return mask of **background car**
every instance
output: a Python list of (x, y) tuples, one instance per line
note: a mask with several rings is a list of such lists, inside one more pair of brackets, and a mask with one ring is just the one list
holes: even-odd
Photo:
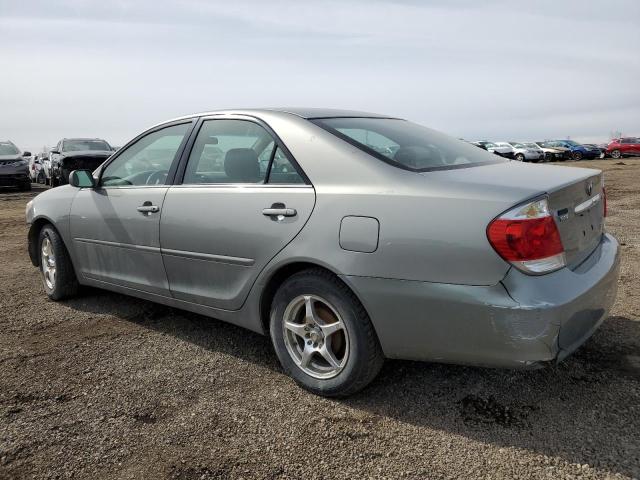
[(381, 115), (325, 109), (237, 110), (192, 115), (161, 123), (132, 140), (95, 171), (72, 171), (69, 185), (47, 190), (27, 204), (28, 247), (32, 263), (40, 268), (45, 291), (53, 301), (74, 295), (79, 284), (108, 289), (217, 318), (270, 336), (282, 368), (309, 391), (328, 396), (345, 396), (360, 390), (376, 376), (385, 357), (516, 368), (533, 367), (561, 360), (581, 345), (605, 319), (614, 301), (619, 269), (618, 243), (604, 231), (605, 206), (602, 174), (600, 170), (527, 164), (506, 160), (435, 131), (404, 120)]
[(573, 160), (592, 159), (599, 158), (601, 153), (600, 149), (586, 146), (578, 143), (572, 140), (553, 140), (544, 143), (552, 147), (563, 147), (567, 149), (571, 152), (571, 156)]
[(19, 149), (10, 141), (0, 141), (0, 187), (16, 187), (22, 190), (31, 190), (31, 181), (29, 175), (29, 158), (32, 154), (27, 151), (21, 153)]
[(604, 147), (600, 145), (588, 143), (585, 143), (584, 146), (593, 150), (598, 150), (601, 154), (597, 157), (601, 159), (606, 157), (606, 147)]
[(536, 163), (544, 160), (545, 156), (543, 151), (536, 145), (532, 144), (527, 145), (523, 143), (510, 141), (508, 142), (496, 142), (496, 144), (500, 146), (505, 145), (511, 146), (514, 151), (514, 159), (520, 161), (529, 161)]
[(61, 140), (51, 152), (50, 161), (51, 161), (50, 180), (50, 185), (55, 186), (68, 183), (68, 178), (71, 171), (77, 169), (83, 169), (94, 170), (110, 156), (113, 154), (113, 148), (104, 140), (96, 138), (66, 138)]
[(612, 140), (608, 145), (605, 153), (615, 159), (621, 158), (623, 156), (640, 156), (640, 139), (633, 137), (626, 137)]
[(534, 143), (542, 149), (545, 154), (546, 161), (563, 161), (573, 159), (572, 154), (570, 149), (563, 147), (557, 146), (553, 147), (549, 146), (548, 141), (543, 142), (539, 141)]
[(513, 147), (510, 145), (498, 145), (495, 143), (484, 140), (471, 143), (490, 152), (505, 158), (514, 159), (515, 157), (515, 153)]
[(44, 183), (44, 175), (43, 168), (41, 160), (42, 154), (37, 154), (30, 157), (28, 166), (29, 174), (32, 183)]

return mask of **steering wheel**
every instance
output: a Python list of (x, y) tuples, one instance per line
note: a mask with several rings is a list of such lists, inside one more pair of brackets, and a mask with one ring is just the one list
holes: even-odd
[(150, 174), (146, 181), (146, 185), (160, 185), (165, 183), (168, 173), (168, 171), (164, 170), (162, 171), (157, 171)]

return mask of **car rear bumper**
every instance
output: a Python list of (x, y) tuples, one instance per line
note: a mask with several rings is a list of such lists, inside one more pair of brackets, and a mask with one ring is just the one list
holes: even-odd
[(468, 286), (364, 277), (343, 276), (344, 281), (354, 289), (369, 313), (386, 356), (392, 358), (423, 360), (497, 367), (522, 368), (535, 368), (543, 363), (562, 360), (587, 340), (605, 319), (615, 299), (619, 269), (618, 243), (611, 235), (605, 235), (597, 248), (578, 268), (571, 270), (567, 268), (543, 276), (528, 276), (512, 267), (502, 282), (492, 286)]

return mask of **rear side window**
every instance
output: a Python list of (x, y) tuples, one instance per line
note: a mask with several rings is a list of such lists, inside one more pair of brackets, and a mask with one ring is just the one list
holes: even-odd
[(276, 144), (274, 139), (268, 131), (260, 125), (250, 121), (231, 119), (215, 119), (204, 121), (189, 157), (184, 177), (183, 184), (254, 184), (273, 183), (288, 184), (304, 182), (284, 153)]
[(461, 168), (478, 165), (506, 162), (507, 161), (466, 142), (449, 137), (443, 134), (404, 120), (379, 118), (325, 118), (310, 120), (315, 124), (373, 156), (388, 163), (404, 169), (415, 171), (425, 171)]

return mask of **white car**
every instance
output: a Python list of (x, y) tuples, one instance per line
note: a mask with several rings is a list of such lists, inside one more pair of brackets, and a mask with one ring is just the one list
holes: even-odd
[(496, 142), (497, 146), (512, 147), (514, 154), (514, 159), (520, 161), (530, 161), (535, 163), (539, 161), (544, 160), (544, 152), (538, 147), (527, 147), (525, 144), (517, 142)]
[(513, 159), (515, 154), (514, 150), (512, 146), (508, 144), (499, 144), (487, 141), (479, 141), (475, 142), (471, 142), (475, 145), (497, 155), (507, 158)]
[(38, 182), (39, 178), (40, 177), (44, 179), (44, 173), (42, 170), (42, 164), (40, 160), (41, 155), (32, 155), (29, 159), (29, 177), (32, 183)]
[(42, 170), (44, 173), (44, 183), (47, 185), (51, 185), (51, 154), (49, 151), (45, 156), (41, 158)]

